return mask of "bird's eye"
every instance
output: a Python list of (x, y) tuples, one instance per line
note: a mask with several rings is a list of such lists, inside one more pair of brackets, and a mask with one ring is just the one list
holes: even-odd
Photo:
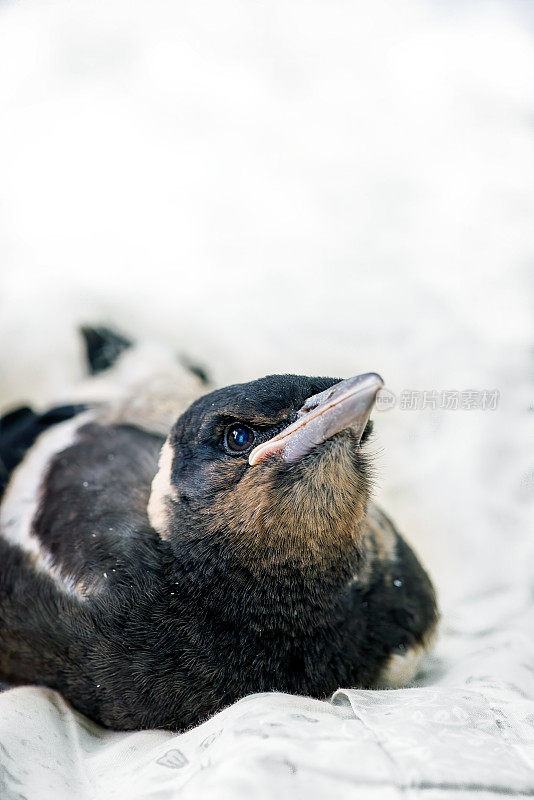
[(225, 432), (224, 441), (226, 447), (231, 453), (240, 454), (250, 449), (254, 443), (255, 435), (253, 430), (247, 426), (239, 423), (235, 423), (229, 426), (228, 426)]

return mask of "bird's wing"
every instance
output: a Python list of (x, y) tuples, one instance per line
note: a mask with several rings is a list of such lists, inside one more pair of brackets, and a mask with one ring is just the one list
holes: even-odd
[(426, 652), (431, 648), (435, 635), (438, 618), (434, 590), (426, 572), (413, 552), (388, 516), (374, 504), (370, 504), (365, 525), (365, 548), (367, 560), (361, 575), (357, 578), (360, 590), (360, 600), (364, 598), (368, 618), (376, 630), (380, 630), (384, 646), (389, 650), (390, 654), (376, 685), (382, 688), (398, 688), (410, 682), (416, 674)]
[(123, 352), (112, 368), (91, 377), (78, 384), (69, 394), (69, 400), (93, 404), (99, 407), (98, 419), (104, 424), (115, 424), (131, 425), (165, 437), (173, 424), (193, 400), (210, 389), (204, 376), (199, 375), (198, 369), (187, 364), (166, 348), (150, 343), (144, 343), (132, 347)]
[[(36, 570), (50, 574), (60, 590), (84, 598), (131, 573), (132, 565), (150, 561), (156, 535), (148, 522), (147, 507), (152, 480), (157, 470), (159, 453), (165, 438), (175, 420), (205, 388), (199, 378), (175, 360), (165, 360), (145, 351), (142, 359), (134, 350), (124, 353), (116, 367), (84, 383), (73, 396), (85, 405), (70, 406), (73, 412), (62, 421), (43, 426), (42, 419), (55, 417), (52, 411), (43, 416), (27, 410), (27, 428), (19, 437), (26, 447), (17, 462), (4, 469), (6, 487), (0, 504), (0, 537), (30, 554)], [(3, 442), (7, 449), (7, 433)]]

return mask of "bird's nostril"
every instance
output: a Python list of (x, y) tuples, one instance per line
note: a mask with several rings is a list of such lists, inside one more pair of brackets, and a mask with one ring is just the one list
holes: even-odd
[(318, 402), (314, 402), (309, 405), (305, 404), (304, 405), (297, 413), (297, 419), (298, 419), (309, 414), (309, 413), (317, 408), (319, 404)]
[(320, 405), (325, 403), (331, 399), (335, 393), (333, 389), (327, 393), (322, 393), (314, 398), (309, 400), (305, 402), (299, 413), (306, 414), (318, 408)]

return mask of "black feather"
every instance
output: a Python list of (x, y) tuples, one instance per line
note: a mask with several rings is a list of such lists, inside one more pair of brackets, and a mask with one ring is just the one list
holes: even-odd
[(0, 418), (0, 500), (13, 471), (22, 460), (25, 454), (34, 443), (41, 433), (54, 425), (72, 418), (85, 409), (84, 404), (58, 406), (40, 415), (27, 406), (18, 408), (6, 414)]
[(133, 346), (133, 342), (124, 336), (104, 326), (81, 326), (80, 329), (84, 342), (88, 367), (91, 374), (99, 374), (112, 366), (123, 352)]

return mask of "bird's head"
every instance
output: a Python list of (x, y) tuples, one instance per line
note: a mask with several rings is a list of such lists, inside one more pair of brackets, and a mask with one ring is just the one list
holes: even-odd
[(194, 541), (208, 559), (213, 546), (236, 555), (249, 572), (268, 572), (288, 565), (329, 573), (358, 552), (370, 486), (370, 465), (362, 448), (371, 430), (370, 415), (383, 380), (376, 373), (370, 373), (343, 380), (275, 374), (252, 382), (219, 389), (196, 400), (175, 423), (162, 450), (158, 472), (153, 482), (149, 506), (150, 521), (162, 539), (167, 540), (179, 557), (185, 545)]

